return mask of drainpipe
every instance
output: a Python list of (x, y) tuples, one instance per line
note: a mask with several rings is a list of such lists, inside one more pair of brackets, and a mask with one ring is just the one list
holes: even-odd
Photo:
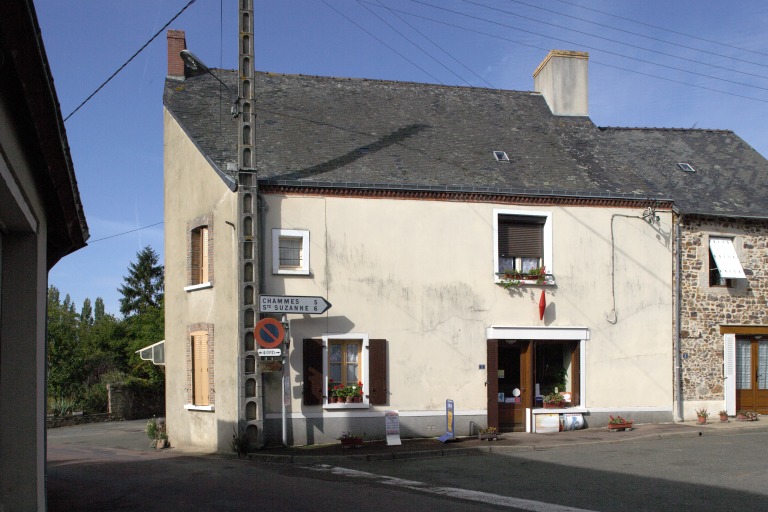
[(674, 394), (676, 403), (676, 407), (674, 421), (679, 422), (684, 420), (683, 413), (682, 380), (681, 334), (681, 310), (682, 288), (681, 282), (682, 260), (682, 237), (681, 232), (682, 218), (682, 214), (677, 214), (675, 242), (676, 246), (675, 271), (675, 325), (674, 376)]

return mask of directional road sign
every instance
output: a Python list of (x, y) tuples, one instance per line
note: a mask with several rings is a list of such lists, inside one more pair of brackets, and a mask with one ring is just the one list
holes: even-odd
[(322, 314), (332, 306), (325, 298), (316, 296), (291, 296), (259, 295), (259, 311), (262, 313), (275, 313), (314, 314)]

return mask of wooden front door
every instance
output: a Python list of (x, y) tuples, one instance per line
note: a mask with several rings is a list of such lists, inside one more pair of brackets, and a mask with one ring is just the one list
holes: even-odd
[[(525, 411), (526, 407), (531, 407), (532, 398), (531, 371), (531, 343), (526, 340), (498, 340), (497, 367), (494, 375), (489, 375), (489, 379), (495, 380), (494, 385), (489, 385), (489, 409), (494, 406), (497, 411), (498, 427), (501, 432), (520, 431), (525, 431), (526, 426)], [(490, 395), (491, 390), (494, 394)]]
[(760, 336), (738, 336), (736, 340), (736, 410), (755, 411), (761, 414), (768, 414), (768, 338)]

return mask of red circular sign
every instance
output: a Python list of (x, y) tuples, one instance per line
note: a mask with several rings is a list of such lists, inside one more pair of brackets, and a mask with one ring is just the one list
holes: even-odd
[(254, 336), (259, 346), (266, 348), (276, 348), (281, 344), (285, 335), (285, 331), (281, 322), (273, 318), (266, 318), (259, 321), (254, 328)]

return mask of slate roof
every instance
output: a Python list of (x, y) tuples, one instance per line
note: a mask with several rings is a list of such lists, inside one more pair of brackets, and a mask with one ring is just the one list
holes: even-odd
[[(256, 165), (260, 182), (327, 186), (343, 184), (380, 188), (429, 188), (457, 190), (489, 190), (504, 193), (673, 200), (681, 212), (731, 216), (768, 217), (768, 203), (762, 194), (768, 184), (768, 161), (730, 130), (599, 128), (587, 117), (554, 116), (539, 93), (373, 80), (256, 73), (255, 79), (257, 123), (256, 136)], [(229, 114), (229, 95), (210, 74), (179, 80), (167, 79), (163, 103), (217, 169), (226, 172), (228, 162), (236, 162), (237, 123)], [(237, 90), (235, 71), (213, 70), (233, 90)], [(497, 162), (492, 155), (495, 150), (507, 152), (510, 162)], [(685, 173), (676, 163), (689, 162), (697, 172)]]

